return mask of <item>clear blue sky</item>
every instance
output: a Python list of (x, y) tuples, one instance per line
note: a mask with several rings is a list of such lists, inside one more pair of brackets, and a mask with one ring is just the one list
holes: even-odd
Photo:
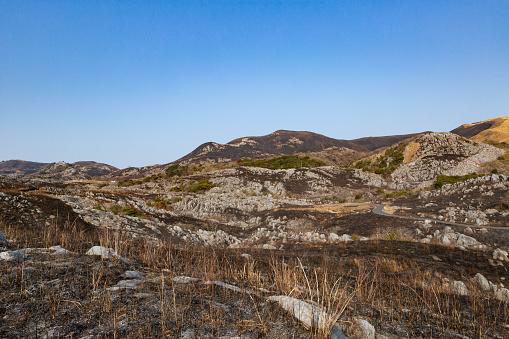
[(509, 1), (504, 1), (220, 1), (42, 1), (0, 0), (0, 160), (19, 159), (41, 162), (91, 160), (108, 163), (118, 167), (139, 166), (174, 161), (208, 140), (225, 143), (237, 137), (264, 135), (279, 129), (306, 130), (341, 139), (429, 131), (448, 131), (463, 123), (509, 115)]

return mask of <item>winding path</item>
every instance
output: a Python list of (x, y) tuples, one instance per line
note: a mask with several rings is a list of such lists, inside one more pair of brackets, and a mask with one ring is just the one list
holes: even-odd
[(440, 223), (448, 225), (464, 227), (479, 228), (493, 229), (504, 230), (509, 230), (509, 227), (505, 226), (484, 226), (464, 224), (446, 221), (436, 219), (417, 217), (398, 215), (388, 213), (383, 211), (384, 205), (376, 205), (372, 212), (379, 215), (386, 216), (403, 219), (422, 221), (429, 220), (436, 223)]

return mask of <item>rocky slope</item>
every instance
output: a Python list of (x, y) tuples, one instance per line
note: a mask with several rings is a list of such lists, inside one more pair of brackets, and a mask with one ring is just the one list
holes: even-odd
[(452, 133), (440, 132), (442, 133), (429, 133), (408, 139), (390, 148), (383, 150), (355, 163), (354, 166), (365, 171), (383, 174), (390, 182), (389, 187), (398, 189), (412, 187), (425, 187), (430, 185), (439, 175), (460, 176), (483, 171), (483, 166), (495, 160), (506, 152), (504, 150), (484, 143), (469, 140)]
[(392, 173), (392, 177), (395, 182), (418, 185), (423, 183), (428, 184), (430, 180), (435, 180), (438, 175), (461, 176), (480, 171), (482, 164), (495, 160), (499, 156), (505, 153), (503, 150), (483, 143), (470, 141), (451, 133), (429, 133), (410, 140), (409, 144), (405, 147), (403, 164)]

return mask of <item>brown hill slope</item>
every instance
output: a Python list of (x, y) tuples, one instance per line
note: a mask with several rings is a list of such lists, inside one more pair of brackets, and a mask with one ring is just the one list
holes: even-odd
[(488, 143), (503, 143), (501, 142), (509, 143), (509, 116), (504, 116), (470, 124), (465, 124), (451, 131), (451, 132), (473, 140)]
[(47, 163), (42, 163), (34, 162), (19, 160), (9, 160), (0, 162), (0, 175), (5, 174), (28, 174), (35, 173), (39, 171), (43, 168), (49, 164)]

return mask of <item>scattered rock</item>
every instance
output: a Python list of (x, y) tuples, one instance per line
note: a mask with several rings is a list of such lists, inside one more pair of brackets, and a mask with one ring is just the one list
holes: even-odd
[(145, 276), (141, 273), (136, 271), (127, 271), (125, 272), (124, 272), (123, 276), (128, 279), (143, 279), (144, 277)]
[(89, 249), (86, 253), (86, 255), (101, 256), (102, 259), (117, 259), (127, 264), (131, 263), (126, 259), (117, 254), (115, 250), (112, 248), (107, 248), (100, 246), (93, 246), (93, 247)]
[(138, 285), (143, 281), (140, 279), (134, 279), (130, 280), (123, 280), (119, 281), (116, 285), (109, 288), (106, 290), (113, 291), (118, 291), (123, 289), (126, 290), (137, 289)]
[(184, 284), (196, 282), (200, 281), (201, 279), (185, 276), (179, 276), (175, 277), (171, 280), (175, 283), (180, 283)]
[(508, 252), (505, 251), (500, 249), (501, 248), (497, 248), (493, 253), (493, 259), (503, 261), (508, 261), (509, 263)]
[(207, 281), (203, 284), (209, 285), (213, 284), (224, 288), (229, 289), (233, 291), (241, 293), (247, 292), (249, 292), (245, 290), (233, 285), (218, 281)]
[(269, 244), (265, 244), (261, 247), (264, 249), (271, 250), (275, 250), (278, 249), (274, 246)]
[(77, 253), (73, 252), (61, 247), (62, 246), (53, 246), (48, 249), (55, 251), (51, 254), (54, 255), (73, 255)]

